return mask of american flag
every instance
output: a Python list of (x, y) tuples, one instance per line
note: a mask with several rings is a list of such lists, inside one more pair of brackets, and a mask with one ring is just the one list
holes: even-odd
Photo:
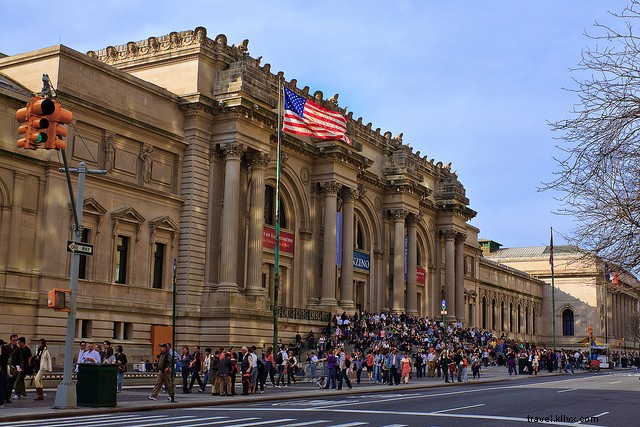
[(351, 143), (350, 139), (346, 135), (346, 118), (340, 113), (325, 108), (312, 101), (302, 97), (296, 94), (288, 88), (284, 88), (284, 106), (285, 112), (283, 126), (282, 130), (287, 133), (309, 136), (327, 140), (331, 139), (340, 140)]

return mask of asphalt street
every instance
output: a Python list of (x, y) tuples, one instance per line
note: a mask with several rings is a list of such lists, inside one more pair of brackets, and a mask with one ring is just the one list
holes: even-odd
[(79, 416), (11, 422), (11, 426), (22, 427), (40, 426), (65, 427), (73, 425), (146, 427), (209, 426), (231, 427), (260, 426), (297, 427), (307, 426), (330, 427), (374, 426), (385, 427), (418, 426), (422, 427), (469, 426), (520, 426), (541, 424), (564, 426), (640, 426), (636, 406), (640, 393), (640, 374), (633, 371), (607, 373), (530, 378), (514, 381), (421, 389), (382, 388), (373, 393), (324, 395), (316, 397), (307, 394), (304, 398), (275, 401), (241, 402), (223, 406), (164, 409), (132, 413), (92, 414), (87, 413)]

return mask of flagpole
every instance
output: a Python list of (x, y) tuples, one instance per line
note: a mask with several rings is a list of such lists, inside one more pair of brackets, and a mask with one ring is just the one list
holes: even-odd
[(555, 300), (555, 278), (554, 271), (553, 248), (553, 229), (554, 228), (550, 227), (550, 258), (551, 270), (552, 292), (552, 309), (553, 331), (553, 345), (554, 353), (556, 350), (556, 323)]
[(280, 208), (279, 204), (281, 165), (281, 109), (281, 103), (283, 91), (282, 84), (282, 77), (278, 78), (278, 104), (277, 141), (277, 163), (276, 178), (275, 201), (275, 240), (274, 281), (273, 314), (273, 347), (275, 352), (279, 351), (278, 342), (278, 315), (279, 309), (278, 304), (279, 282), (279, 254), (280, 250), (279, 246), (280, 230)]

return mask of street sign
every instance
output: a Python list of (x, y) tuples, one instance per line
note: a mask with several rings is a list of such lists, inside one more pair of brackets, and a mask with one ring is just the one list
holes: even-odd
[(447, 313), (447, 311), (445, 310), (441, 310), (441, 312), (439, 312), (443, 315), (446, 315)]
[(67, 252), (76, 253), (83, 255), (92, 256), (93, 254), (93, 245), (85, 243), (79, 243), (72, 241), (67, 241)]
[(445, 310), (446, 308), (446, 301), (444, 298), (442, 301), (442, 310)]

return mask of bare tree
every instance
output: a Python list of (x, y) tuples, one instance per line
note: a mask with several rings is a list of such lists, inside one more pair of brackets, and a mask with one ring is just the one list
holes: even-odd
[(597, 46), (583, 50), (581, 61), (573, 71), (576, 87), (568, 90), (573, 92), (580, 98), (569, 119), (550, 123), (552, 129), (560, 134), (564, 143), (558, 146), (566, 157), (557, 160), (559, 167), (554, 180), (543, 185), (543, 190), (558, 190), (563, 205), (558, 213), (573, 216), (575, 225), (567, 237), (568, 242), (602, 258), (614, 261), (617, 265), (634, 273), (640, 273), (640, 37), (633, 34), (633, 23), (640, 18), (640, 0), (633, 0), (621, 13), (609, 13), (619, 19), (621, 30), (598, 23), (594, 24), (596, 34), (584, 33)]
[(627, 339), (633, 340), (633, 347), (635, 353), (637, 346), (636, 346), (640, 339), (640, 314), (636, 312), (632, 312), (628, 318), (628, 322), (626, 326), (626, 334)]

